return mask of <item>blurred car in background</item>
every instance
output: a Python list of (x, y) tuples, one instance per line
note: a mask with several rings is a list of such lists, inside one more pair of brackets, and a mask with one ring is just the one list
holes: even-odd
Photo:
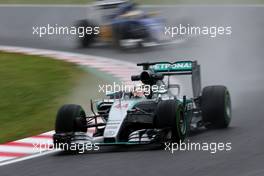
[(78, 37), (79, 46), (83, 48), (87, 48), (96, 43), (100, 42), (107, 43), (111, 44), (117, 48), (122, 49), (151, 46), (163, 41), (165, 39), (163, 30), (164, 28), (164, 20), (160, 17), (154, 12), (147, 12), (142, 10), (138, 8), (136, 4), (130, 1), (106, 1), (98, 1), (93, 4), (90, 8), (88, 12), (88, 19), (79, 20), (77, 23), (77, 27), (93, 27), (91, 28), (99, 27), (99, 34), (86, 34), (82, 37)]

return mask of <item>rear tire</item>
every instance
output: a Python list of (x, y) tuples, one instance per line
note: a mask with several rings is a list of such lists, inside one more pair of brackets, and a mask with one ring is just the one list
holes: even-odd
[(205, 127), (210, 128), (226, 128), (229, 126), (231, 119), (232, 115), (231, 110), (231, 100), (230, 95), (228, 89), (224, 86), (209, 86), (204, 88), (202, 92), (201, 103), (202, 114), (203, 120), (205, 124)]
[(184, 109), (182, 105), (180, 104), (175, 100), (164, 100), (159, 103), (157, 109), (156, 116), (154, 124), (155, 124), (155, 128), (170, 128), (171, 130), (171, 134), (170, 141), (180, 143), (178, 142), (183, 141), (186, 137), (187, 133), (187, 121), (184, 115)]
[(63, 106), (59, 109), (59, 110), (57, 114), (55, 125), (55, 132), (58, 133), (77, 132), (85, 132), (87, 131), (86, 124), (86, 116), (85, 112), (80, 105), (68, 104)]

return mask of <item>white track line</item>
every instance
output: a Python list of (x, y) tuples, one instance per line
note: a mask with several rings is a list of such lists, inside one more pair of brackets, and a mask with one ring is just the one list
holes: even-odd
[(2, 161), (6, 161), (11, 160), (17, 158), (15, 157), (1, 157), (0, 160), (0, 165), (1, 167), (1, 163)]
[(35, 150), (32, 144), (32, 148), (30, 147), (24, 147), (18, 146), (20, 147), (15, 146), (1, 145), (0, 146), (0, 151), (3, 152), (19, 153), (20, 153), (22, 152), (20, 151), (24, 151), (22, 153), (26, 154), (32, 154), (38, 152), (36, 148)]

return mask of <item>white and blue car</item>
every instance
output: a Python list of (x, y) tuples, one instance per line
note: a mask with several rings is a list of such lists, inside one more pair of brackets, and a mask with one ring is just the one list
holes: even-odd
[(96, 33), (86, 34), (82, 37), (78, 37), (78, 42), (81, 48), (85, 48), (90, 47), (97, 43), (101, 43), (111, 44), (116, 47), (120, 49), (125, 49), (143, 47), (154, 46), (158, 43), (166, 40), (164, 33), (164, 20), (156, 15), (158, 14), (154, 12), (147, 12), (140, 9), (135, 4), (130, 1), (98, 1), (89, 9), (87, 18), (77, 22), (77, 26), (85, 28), (89, 27), (93, 29), (96, 28), (97, 32)]

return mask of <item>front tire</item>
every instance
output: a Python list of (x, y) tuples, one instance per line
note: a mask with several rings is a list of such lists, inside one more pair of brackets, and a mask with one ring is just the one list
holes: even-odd
[(204, 88), (202, 92), (201, 103), (202, 115), (204, 123), (207, 128), (226, 128), (229, 126), (231, 119), (232, 115), (231, 110), (231, 100), (230, 95), (228, 89), (224, 86), (209, 86)]
[(58, 133), (79, 132), (85, 132), (87, 131), (86, 124), (86, 116), (85, 112), (80, 105), (68, 104), (63, 106), (59, 109), (59, 110), (57, 114), (55, 125), (55, 132)]

